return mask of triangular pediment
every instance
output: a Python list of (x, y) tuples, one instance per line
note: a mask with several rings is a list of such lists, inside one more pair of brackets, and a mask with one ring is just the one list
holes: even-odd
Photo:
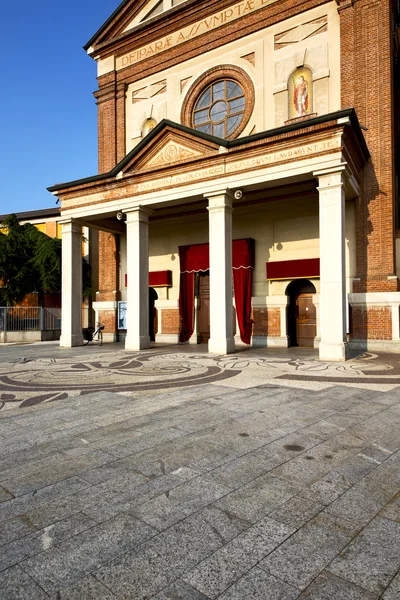
[(218, 155), (221, 147), (217, 139), (213, 139), (209, 136), (202, 136), (188, 128), (180, 127), (165, 123), (158, 126), (158, 131), (154, 130), (124, 160), (124, 164), (121, 170), (122, 174), (145, 172), (167, 168), (172, 166), (185, 164)]
[(152, 18), (157, 16), (181, 4), (187, 0), (148, 0), (132, 19), (124, 29), (124, 31), (128, 31)]
[(95, 46), (111, 41), (122, 34), (126, 33), (160, 15), (185, 3), (188, 0), (124, 0), (95, 34), (84, 47), (90, 54)]

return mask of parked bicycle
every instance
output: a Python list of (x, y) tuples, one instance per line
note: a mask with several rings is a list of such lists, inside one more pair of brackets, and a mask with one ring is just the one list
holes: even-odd
[(96, 323), (96, 330), (92, 327), (86, 328), (82, 330), (84, 341), (84, 346), (92, 342), (97, 342), (101, 347), (103, 340), (103, 331), (105, 326), (100, 323)]

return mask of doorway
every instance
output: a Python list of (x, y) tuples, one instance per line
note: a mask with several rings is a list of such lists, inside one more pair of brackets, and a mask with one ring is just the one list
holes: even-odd
[(316, 309), (312, 297), (316, 292), (314, 285), (308, 280), (304, 279), (300, 279), (291, 282), (286, 289), (286, 293), (289, 297), (289, 302), (287, 312), (288, 335), (289, 339), (289, 346), (308, 347), (314, 347), (314, 340), (316, 336)]
[(157, 311), (155, 307), (155, 302), (158, 298), (158, 295), (155, 289), (149, 286), (149, 333), (150, 341), (155, 341), (155, 337), (157, 333), (158, 326), (157, 325)]
[(209, 271), (202, 271), (196, 274), (195, 289), (195, 294), (198, 300), (197, 323), (198, 339), (200, 344), (207, 343), (210, 337), (210, 280)]

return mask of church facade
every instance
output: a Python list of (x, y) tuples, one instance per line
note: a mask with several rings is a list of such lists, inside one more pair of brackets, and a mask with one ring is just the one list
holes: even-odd
[(397, 250), (398, 90), (396, 86), (398, 5), (392, 0), (124, 0), (85, 47), (98, 66), (98, 120), (99, 174), (48, 188), (60, 199), (63, 224), (63, 314), (61, 344), (66, 347), (82, 344), (80, 306), (80, 255), (82, 226), (89, 227), (98, 240), (99, 286), (93, 306), (109, 341), (124, 338), (127, 350), (148, 349), (152, 340), (169, 343), (207, 343), (210, 353), (232, 353), (238, 345), (317, 347), (322, 360), (345, 360), (349, 349), (400, 350), (399, 293), (400, 254)]

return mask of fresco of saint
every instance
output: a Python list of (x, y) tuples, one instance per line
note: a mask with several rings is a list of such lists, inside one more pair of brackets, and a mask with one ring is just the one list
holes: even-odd
[(289, 105), (289, 119), (298, 118), (309, 114), (312, 112), (313, 100), (312, 73), (310, 69), (306, 67), (301, 67), (291, 74), (288, 81)]
[(303, 75), (301, 75), (296, 79), (296, 84), (294, 89), (293, 100), (296, 110), (299, 115), (307, 114), (309, 102), (308, 101), (308, 84)]

